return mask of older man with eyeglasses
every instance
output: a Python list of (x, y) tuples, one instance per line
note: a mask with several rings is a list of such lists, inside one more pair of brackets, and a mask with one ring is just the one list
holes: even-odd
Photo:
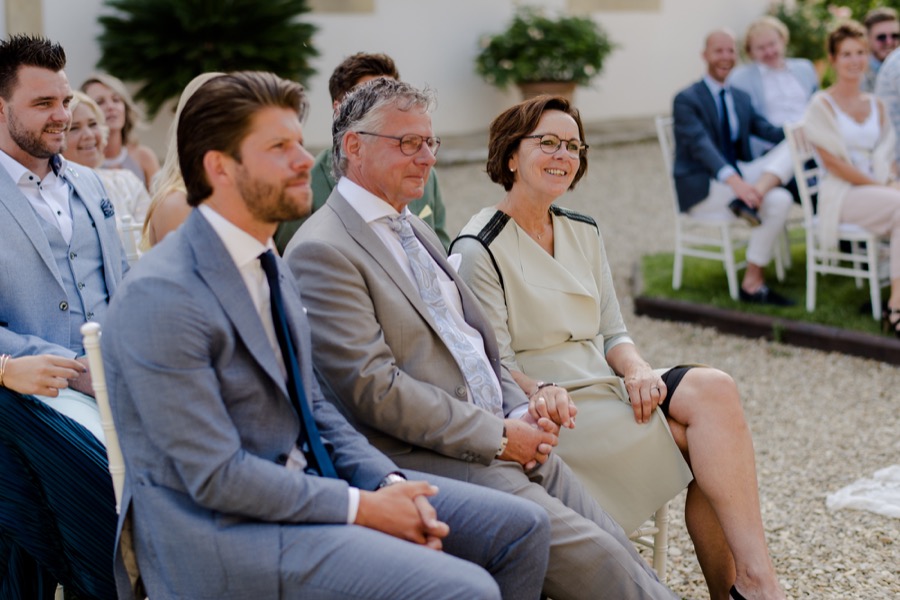
[[(344, 99), (333, 125), (333, 165), (340, 180), (326, 204), (300, 228), (284, 254), (298, 283), (309, 316), (315, 367), (324, 392), (373, 443), (400, 465), (500, 490), (533, 501), (548, 511), (552, 535), (544, 593), (558, 600), (581, 598), (673, 598), (638, 555), (622, 529), (600, 508), (562, 460), (550, 451), (557, 442), (558, 427), (546, 417), (536, 420), (527, 413), (528, 399), (499, 360), (497, 341), (484, 309), (450, 264), (436, 234), (408, 210), (408, 204), (423, 193), (439, 146), (431, 125), (432, 93), (383, 77), (356, 88)], [(581, 151), (578, 140), (540, 139), (541, 144)]]
[(868, 12), (863, 21), (866, 28), (870, 54), (869, 59), (869, 70), (861, 81), (861, 90), (871, 93), (875, 91), (876, 78), (885, 60), (891, 52), (900, 45), (900, 19), (896, 10), (889, 7), (879, 7)]

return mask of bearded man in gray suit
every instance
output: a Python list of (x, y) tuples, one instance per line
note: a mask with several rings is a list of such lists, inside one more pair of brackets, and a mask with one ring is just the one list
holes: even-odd
[[(86, 321), (103, 322), (110, 297), (114, 295), (127, 268), (112, 205), (96, 173), (61, 157), (71, 116), (69, 105), (72, 93), (64, 70), (67, 56), (60, 45), (38, 36), (14, 35), (0, 42), (0, 355), (12, 356), (28, 369), (23, 376), (35, 398), (5, 395), (0, 417), (0, 470), (7, 479), (0, 487), (0, 597), (53, 598), (57, 582), (63, 582), (68, 590), (87, 597), (107, 597), (115, 590), (111, 573), (115, 518), (111, 483), (106, 470), (102, 431), (79, 329)], [(23, 527), (38, 514), (39, 526)], [(92, 507), (86, 516), (80, 508)]]
[(138, 573), (121, 562), (117, 567), (120, 597), (215, 599), (336, 598), (537, 598), (546, 564), (549, 529), (545, 515), (525, 502), (510, 503), (507, 496), (448, 480), (405, 472), (366, 442), (321, 394), (313, 374), (308, 325), (298, 290), (275, 254), (272, 237), (279, 222), (309, 212), (311, 155), (304, 149), (302, 119), (308, 107), (302, 86), (268, 73), (246, 72), (217, 76), (201, 86), (184, 107), (177, 130), (178, 152), (190, 205), (196, 207), (182, 227), (141, 258), (112, 304), (102, 342), (113, 412), (127, 468), (118, 542), (124, 556), (131, 540), (145, 591), (136, 585)]
[(326, 204), (302, 226), (287, 247), (285, 257), (300, 286), (309, 311), (315, 366), (325, 393), (375, 445), (402, 466), (467, 481), (526, 498), (545, 508), (550, 518), (553, 536), (544, 593), (558, 600), (577, 598), (674, 598), (637, 553), (623, 530), (596, 504), (561, 459), (551, 452), (559, 428), (547, 419), (533, 420), (527, 413), (528, 400), (499, 361), (496, 340), (478, 300), (455, 274), (435, 233), (406, 207), (423, 193), (441, 140), (433, 136), (430, 114), (434, 97), (403, 82), (382, 78), (357, 87), (346, 96), (333, 123), (334, 165), (341, 177)]

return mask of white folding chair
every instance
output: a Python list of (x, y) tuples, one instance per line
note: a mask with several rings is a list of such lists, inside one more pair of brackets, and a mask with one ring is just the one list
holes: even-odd
[(141, 256), (140, 245), (143, 228), (143, 223), (135, 220), (129, 215), (122, 215), (118, 224), (118, 231), (126, 252), (126, 256), (129, 266), (133, 265)]
[(817, 218), (813, 210), (811, 196), (817, 191), (822, 172), (818, 165), (809, 168), (810, 160), (815, 158), (815, 151), (803, 133), (802, 126), (798, 124), (788, 124), (783, 128), (791, 151), (796, 180), (803, 210), (806, 244), (807, 291), (806, 306), (808, 313), (815, 310), (818, 273), (853, 277), (859, 289), (866, 279), (869, 283), (873, 319), (881, 320), (881, 287), (890, 284), (886, 273), (879, 273), (887, 263), (879, 262), (879, 251), (882, 241), (878, 237), (860, 226), (841, 223), (838, 229), (838, 241), (850, 242), (850, 252), (842, 251), (839, 247), (827, 248), (822, 246), (819, 238)]
[(637, 530), (630, 535), (630, 539), (637, 544), (644, 546), (650, 549), (652, 553), (652, 565), (660, 580), (665, 582), (667, 573), (668, 541), (668, 518), (669, 504), (668, 502), (656, 511), (653, 518), (649, 520)]
[(94, 392), (101, 418), (101, 426), (105, 435), (110, 474), (112, 478), (116, 504), (116, 513), (120, 512), (122, 494), (124, 482), (125, 466), (112, 416), (100, 346), (101, 327), (97, 322), (87, 322), (81, 328), (83, 343), (88, 360)]
[[(733, 215), (694, 215), (682, 212), (678, 203), (673, 171), (675, 142), (672, 117), (657, 116), (655, 120), (658, 138), (662, 154), (675, 214), (675, 253), (673, 270), (672, 287), (676, 290), (681, 289), (684, 257), (689, 256), (720, 261), (724, 266), (731, 298), (737, 300), (739, 295), (738, 270), (746, 267), (746, 262), (735, 260), (735, 252), (747, 245), (747, 225), (743, 220)], [(784, 280), (784, 243), (779, 242), (779, 248), (775, 253), (776, 274), (779, 281)], [(734, 235), (737, 230), (741, 235)]]

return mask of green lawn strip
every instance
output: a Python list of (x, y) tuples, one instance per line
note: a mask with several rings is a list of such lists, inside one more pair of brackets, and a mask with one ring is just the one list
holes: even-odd
[(805, 244), (796, 242), (791, 245), (792, 266), (786, 270), (785, 282), (777, 281), (773, 262), (766, 271), (768, 285), (797, 302), (795, 307), (779, 307), (747, 304), (730, 299), (724, 267), (721, 262), (690, 257), (685, 257), (681, 290), (672, 290), (673, 253), (663, 253), (643, 256), (641, 263), (642, 287), (640, 295), (651, 298), (667, 298), (758, 314), (775, 316), (787, 319), (827, 325), (869, 333), (881, 333), (881, 324), (870, 317), (868, 283), (864, 281), (862, 288), (857, 288), (852, 278), (832, 275), (819, 275), (817, 281), (816, 309), (811, 314), (805, 310), (806, 284)]

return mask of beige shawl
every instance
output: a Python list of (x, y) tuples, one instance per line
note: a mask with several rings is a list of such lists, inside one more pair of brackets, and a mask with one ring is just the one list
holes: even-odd
[[(850, 162), (847, 146), (839, 131), (835, 115), (827, 99), (822, 96), (827, 92), (821, 91), (815, 94), (810, 101), (803, 119), (803, 130), (808, 140), (814, 145), (822, 148), (836, 156)], [(842, 203), (852, 184), (825, 171), (820, 181), (817, 206), (819, 238), (823, 247), (830, 249), (837, 245), (837, 235)], [(880, 135), (872, 154), (872, 160), (875, 179), (886, 184), (891, 174), (891, 167), (894, 157), (895, 134), (892, 125), (887, 119), (882, 104), (878, 101), (880, 116)]]

